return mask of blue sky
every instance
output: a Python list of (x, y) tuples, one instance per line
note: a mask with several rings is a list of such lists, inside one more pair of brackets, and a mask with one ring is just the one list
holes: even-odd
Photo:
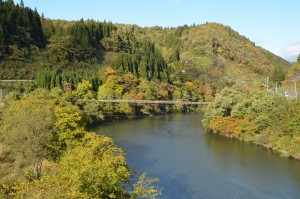
[(113, 23), (136, 24), (140, 26), (154, 26), (173, 27), (186, 24), (190, 25), (194, 24), (202, 24), (206, 22), (217, 22), (229, 26), (256, 43), (256, 44), (290, 61), (295, 61), (300, 51), (300, 27), (299, 23), (300, 17), (300, 0), (50, 0), (23, 0), (26, 6), (37, 9), (40, 13), (44, 13), (45, 17), (56, 19), (77, 20), (82, 18), (89, 19), (112, 21)]

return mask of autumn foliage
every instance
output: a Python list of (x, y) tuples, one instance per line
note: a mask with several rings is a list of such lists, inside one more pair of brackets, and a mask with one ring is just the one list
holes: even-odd
[(246, 85), (236, 85), (230, 88), (226, 88), (222, 90), (219, 96), (209, 105), (202, 122), (207, 130), (219, 134), (251, 142), (271, 148), (280, 152), (285, 156), (291, 156), (299, 159), (300, 157), (299, 137), (300, 127), (300, 107), (299, 102), (295, 102), (295, 100), (290, 100), (275, 93), (269, 92), (256, 88), (250, 88), (248, 97), (245, 94)]
[(210, 128), (213, 132), (218, 133), (224, 134), (231, 137), (237, 137), (241, 134), (248, 132), (252, 132), (254, 133), (258, 131), (257, 126), (253, 123), (245, 119), (241, 119), (230, 117), (226, 117), (218, 116), (216, 117), (210, 121)]

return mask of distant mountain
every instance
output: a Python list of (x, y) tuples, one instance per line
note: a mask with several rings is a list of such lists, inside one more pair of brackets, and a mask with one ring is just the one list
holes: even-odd
[[(185, 26), (176, 28), (166, 29), (157, 27), (149, 28), (139, 28), (136, 34), (148, 39), (155, 43), (157, 48), (163, 53), (165, 59), (169, 61), (173, 67), (180, 66), (180, 70), (184, 70), (189, 77), (197, 78), (202, 77), (214, 80), (226, 80), (230, 81), (239, 80), (245, 80), (249, 81), (266, 76), (272, 76), (276, 68), (281, 68), (284, 73), (291, 67), (290, 63), (283, 59), (262, 48), (257, 46), (248, 39), (240, 35), (229, 27), (221, 24), (213, 23), (209, 23), (191, 27)], [(173, 62), (172, 56), (179, 50), (180, 64)]]

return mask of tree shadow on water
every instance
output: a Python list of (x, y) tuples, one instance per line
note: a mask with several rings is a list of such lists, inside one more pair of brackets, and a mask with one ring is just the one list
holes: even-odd
[[(170, 199), (168, 198), (177, 199), (186, 199), (184, 198), (191, 199), (199, 199), (203, 198), (199, 194), (192, 190), (189, 184), (189, 179), (184, 175), (175, 173), (170, 170), (166, 164), (164, 169), (159, 167), (159, 160), (148, 156), (151, 150), (151, 146), (144, 146), (139, 144), (133, 143), (123, 142), (122, 141), (117, 144), (127, 151), (127, 161), (130, 167), (137, 171), (141, 173), (146, 172), (150, 178), (158, 178), (160, 179), (159, 183), (154, 184), (162, 189), (162, 199)], [(135, 181), (138, 179), (134, 178), (133, 180)]]

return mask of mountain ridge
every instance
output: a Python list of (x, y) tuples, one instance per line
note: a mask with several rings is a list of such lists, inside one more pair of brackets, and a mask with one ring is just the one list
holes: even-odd
[[(6, 34), (0, 34), (2, 43), (0, 42), (2, 60), (0, 64), (1, 69), (0, 74), (0, 79), (36, 79), (41, 71), (49, 69), (59, 74), (72, 72), (76, 74), (77, 81), (81, 81), (88, 76), (99, 76), (104, 67), (111, 66), (121, 74), (127, 72), (135, 74), (137, 78), (144, 77), (148, 79), (172, 82), (177, 80), (182, 82), (200, 80), (213, 84), (220, 89), (228, 84), (238, 81), (262, 81), (266, 76), (270, 76), (273, 82), (280, 82), (284, 80), (284, 76), (291, 67), (290, 63), (266, 50), (261, 47), (257, 47), (254, 43), (228, 26), (217, 23), (209, 23), (189, 26), (185, 25), (174, 28), (150, 27), (141, 27), (137, 25), (117, 24), (110, 22), (99, 22), (92, 20), (71, 21), (46, 19), (37, 12), (25, 7), (2, 1), (0, 5), (4, 11), (0, 18), (2, 22), (1, 30)], [(22, 13), (24, 9), (34, 15), (38, 25), (40, 20), (41, 27), (32, 25), (36, 30), (26, 28), (23, 21), (28, 19), (24, 15), (23, 20), (10, 18), (11, 13)], [(43, 39), (39, 39), (37, 44), (33, 42), (24, 43), (26, 34), (31, 35), (34, 41), (34, 34)], [(16, 30), (7, 29), (11, 23), (16, 23)], [(12, 35), (11, 40), (5, 41), (5, 35)], [(282, 74), (274, 74), (278, 71)]]

